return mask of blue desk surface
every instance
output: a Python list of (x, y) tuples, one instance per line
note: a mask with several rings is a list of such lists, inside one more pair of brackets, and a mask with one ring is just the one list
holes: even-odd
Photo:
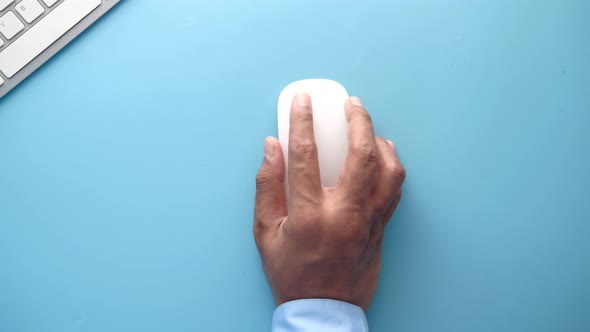
[(397, 142), (409, 174), (404, 199), (387, 233), (381, 287), (368, 317), (373, 331), (590, 331), (590, 2), (584, 0), (422, 1), (254, 1), (126, 0), (0, 102), (0, 331), (269, 331), (273, 305), (251, 234), (254, 176), (262, 157), (263, 137), (276, 134), (276, 101), (281, 88), (295, 80), (314, 77), (335, 78), (353, 94), (361, 96), (374, 116), (377, 132)]

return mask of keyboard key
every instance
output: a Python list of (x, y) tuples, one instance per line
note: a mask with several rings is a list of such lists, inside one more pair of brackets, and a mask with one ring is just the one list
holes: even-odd
[(60, 0), (43, 0), (44, 3), (49, 7), (53, 6), (55, 3), (59, 1)]
[(11, 39), (21, 31), (24, 29), (24, 25), (16, 16), (12, 11), (8, 11), (4, 16), (0, 17), (0, 32), (9, 40)]
[(4, 79), (3, 81), (2, 77), (0, 77), (0, 86), (4, 84)]
[(0, 0), (0, 11), (4, 10), (9, 5), (15, 1), (13, 0)]
[(0, 52), (0, 71), (6, 75), (10, 79), (25, 66), (56, 41), (96, 8), (101, 5), (101, 0), (65, 0), (63, 2), (5, 49)]
[(24, 18), (27, 23), (31, 23), (37, 18), (43, 14), (44, 10), (43, 6), (35, 0), (23, 0), (15, 6), (16, 11)]
[(4, 41), (0, 38), (0, 47), (2, 47), (4, 45)]

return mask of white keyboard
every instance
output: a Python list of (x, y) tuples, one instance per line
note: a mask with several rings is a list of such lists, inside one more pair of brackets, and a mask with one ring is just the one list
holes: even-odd
[(77, 35), (120, 0), (0, 0), (0, 98), (19, 83)]

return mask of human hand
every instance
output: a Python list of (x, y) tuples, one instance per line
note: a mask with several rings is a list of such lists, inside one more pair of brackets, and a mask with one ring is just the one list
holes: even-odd
[(374, 296), (381, 266), (381, 250), (384, 230), (401, 198), (401, 188), (405, 178), (405, 170), (398, 157), (393, 143), (375, 136), (371, 119), (358, 98), (351, 98), (346, 102), (345, 109), (348, 122), (349, 147), (348, 156), (336, 187), (326, 188), (321, 187), (317, 150), (314, 137), (311, 98), (306, 94), (297, 94), (291, 107), (288, 170), (290, 198), (287, 206), (284, 181), (285, 175), (285, 163), (279, 141), (273, 138), (266, 138), (264, 160), (256, 179), (256, 193), (254, 229), (255, 240), (277, 305), (293, 300), (314, 298), (335, 299), (357, 305), (367, 310)]

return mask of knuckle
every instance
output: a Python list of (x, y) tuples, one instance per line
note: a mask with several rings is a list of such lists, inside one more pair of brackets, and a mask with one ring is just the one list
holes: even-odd
[(256, 176), (256, 187), (257, 191), (263, 190), (268, 183), (272, 181), (272, 174), (269, 170), (262, 168), (264, 169), (260, 169)]
[(396, 164), (389, 167), (388, 168), (388, 172), (394, 177), (398, 179), (405, 180), (406, 176), (407, 176), (405, 168), (400, 164)]
[(360, 106), (353, 106), (352, 111), (353, 116), (355, 116), (359, 119), (357, 120), (366, 121), (372, 121), (372, 119), (370, 115), (364, 107)]
[(357, 112), (358, 115), (363, 121), (372, 122), (372, 118), (370, 114), (365, 109), (361, 107)]
[(290, 144), (290, 149), (292, 154), (297, 157), (303, 159), (310, 159), (314, 157), (316, 153), (316, 145), (311, 141), (299, 141), (297, 142), (292, 143), (294, 144)]
[(300, 107), (300, 110), (294, 113), (294, 117), (297, 122), (311, 122), (313, 119), (313, 114), (310, 107)]
[(363, 142), (353, 147), (353, 152), (363, 161), (367, 163), (375, 163), (378, 161), (379, 157), (376, 149), (374, 145), (369, 142)]

